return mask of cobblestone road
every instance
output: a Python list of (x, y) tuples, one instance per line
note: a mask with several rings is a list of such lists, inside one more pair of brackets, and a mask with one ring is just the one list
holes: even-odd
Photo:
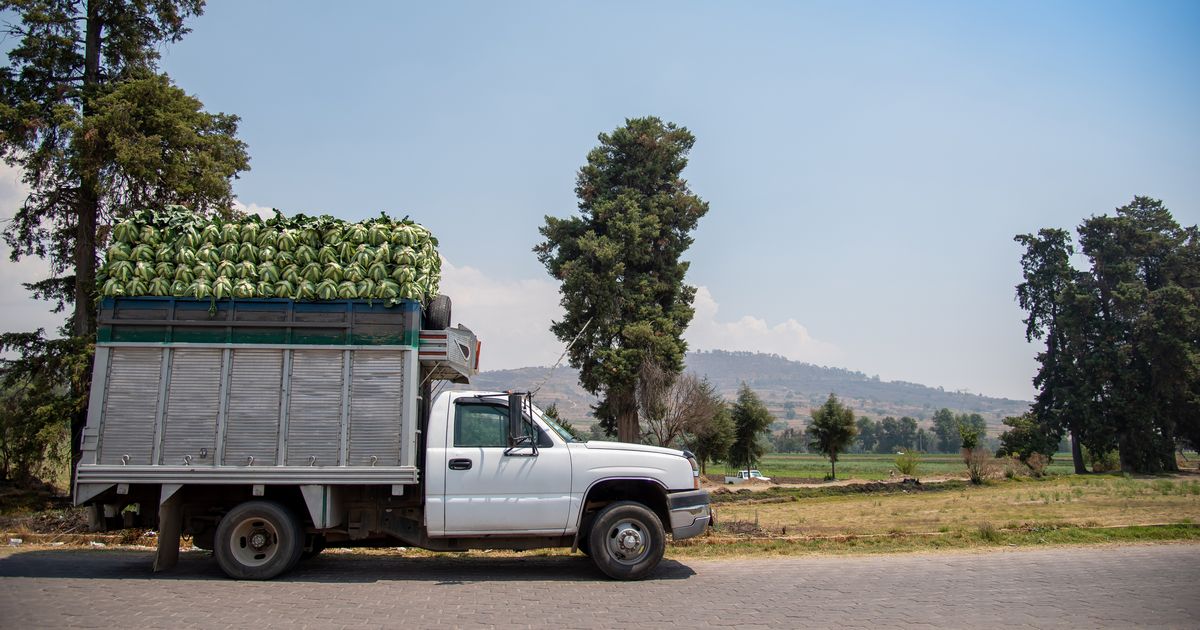
[(701, 561), (664, 561), (654, 579), (636, 584), (602, 580), (588, 561), (580, 557), (451, 559), (327, 554), (301, 565), (285, 579), (264, 583), (240, 583), (224, 579), (212, 560), (199, 553), (184, 554), (179, 566), (168, 574), (150, 574), (150, 552), (57, 550), (0, 551), (0, 625), (7, 628), (56, 627), (351, 627), (575, 627), (696, 626), (881, 628), (888, 627), (1022, 628), (1027, 627), (1200, 627), (1200, 544), (969, 553)]

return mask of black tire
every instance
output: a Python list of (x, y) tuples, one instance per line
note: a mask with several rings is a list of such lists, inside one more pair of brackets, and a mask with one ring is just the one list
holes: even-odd
[(214, 553), (219, 565), (226, 575), (234, 579), (265, 580), (273, 578), (292, 568), (298, 561), (303, 550), (302, 532), (295, 516), (288, 510), (277, 503), (266, 501), (249, 501), (234, 508), (222, 518), (216, 532), (214, 543)]
[(616, 580), (638, 580), (643, 578), (657, 567), (665, 551), (665, 533), (658, 516), (644, 505), (633, 502), (618, 502), (605, 507), (595, 518), (588, 534), (591, 557), (596, 566), (606, 575)]
[(451, 301), (449, 296), (439, 294), (433, 297), (430, 301), (426, 310), (426, 317), (425, 328), (433, 330), (440, 330), (449, 328), (451, 323)]

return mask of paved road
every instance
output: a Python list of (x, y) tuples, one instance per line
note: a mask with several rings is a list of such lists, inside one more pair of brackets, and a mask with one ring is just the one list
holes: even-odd
[(578, 557), (453, 559), (333, 554), (312, 559), (284, 579), (266, 583), (240, 583), (224, 579), (212, 560), (199, 553), (186, 554), (171, 574), (151, 575), (149, 552), (57, 550), (0, 551), (0, 626), (11, 628), (52, 627), (355, 627), (630, 627), (655, 625), (765, 627), (931, 627), (982, 628), (1065, 627), (1200, 627), (1200, 544), (1109, 548), (1083, 548), (979, 553), (663, 562), (655, 579), (639, 583), (618, 583), (600, 579), (588, 561)]

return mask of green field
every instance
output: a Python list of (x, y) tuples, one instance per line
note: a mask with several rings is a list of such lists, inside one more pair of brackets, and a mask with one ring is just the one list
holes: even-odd
[[(821, 480), (830, 473), (830, 464), (824, 456), (813, 454), (767, 454), (758, 465), (758, 469), (766, 476), (774, 478), (797, 478)], [(889, 478), (895, 469), (896, 456), (888, 454), (843, 454), (837, 464), (837, 479), (881, 480)], [(960, 456), (956, 454), (926, 454), (922, 455), (916, 477), (955, 476), (963, 474), (965, 470)], [(1073, 469), (1069, 453), (1059, 453), (1047, 468), (1047, 472), (1053, 474), (1071, 474)], [(725, 469), (718, 465), (707, 468), (710, 474), (722, 474)]]

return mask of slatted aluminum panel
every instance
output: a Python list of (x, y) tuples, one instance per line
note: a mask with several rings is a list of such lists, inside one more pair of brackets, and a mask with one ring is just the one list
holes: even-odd
[(173, 348), (172, 352), (167, 404), (165, 408), (161, 465), (182, 465), (188, 461), (193, 466), (210, 466), (215, 464), (217, 422), (220, 411), (220, 390), (224, 350), (216, 349)]
[(343, 400), (343, 350), (295, 350), (293, 354), (289, 391), (286, 466), (306, 466), (312, 463), (318, 466), (337, 466), (339, 457)]
[(394, 466), (400, 463), (401, 414), (404, 397), (404, 351), (359, 351), (352, 354), (349, 444), (348, 466)]
[(125, 455), (129, 465), (149, 465), (152, 459), (163, 351), (156, 348), (117, 348), (112, 350), (101, 424), (98, 460), (99, 464), (122, 464)]
[(276, 462), (283, 370), (284, 351), (279, 349), (260, 349), (238, 348), (233, 350), (226, 417), (224, 465), (239, 466), (273, 466)]

